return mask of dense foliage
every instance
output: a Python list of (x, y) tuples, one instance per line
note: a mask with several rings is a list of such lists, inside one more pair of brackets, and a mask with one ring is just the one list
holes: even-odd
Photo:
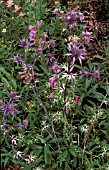
[(109, 49), (108, 40), (104, 47), (102, 41), (98, 39), (100, 32), (99, 25), (96, 19), (96, 16), (93, 10), (95, 4), (88, 0), (89, 6), (88, 11), (85, 9), (84, 4), (79, 6), (76, 0), (75, 3), (63, 1), (46, 1), (42, 0), (38, 1), (22, 0), (9, 0), (5, 1), (0, 1), (0, 13), (1, 17), (0, 32), (0, 40), (1, 44), (0, 49), (0, 76), (1, 80), (0, 85), (0, 101), (1, 121), (0, 125), (1, 129), (1, 167), (5, 167), (10, 162), (21, 165), (23, 170), (73, 170), (71, 169), (80, 170), (104, 170), (109, 169), (109, 147), (108, 143), (109, 139)]

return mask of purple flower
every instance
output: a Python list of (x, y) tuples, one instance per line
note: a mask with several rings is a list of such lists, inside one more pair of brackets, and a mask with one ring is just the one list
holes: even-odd
[(19, 123), (15, 125), (17, 126), (16, 127), (19, 129), (23, 126), (21, 125), (23, 124)]
[(56, 42), (55, 41), (57, 40), (52, 39), (51, 40), (47, 42), (47, 46), (49, 49), (50, 46), (54, 46)]
[(94, 80), (99, 79), (100, 78), (100, 74), (99, 69), (98, 71), (94, 65), (94, 68), (92, 72), (91, 74), (90, 72), (90, 77)]
[(58, 64), (54, 64), (52, 67), (53, 74), (54, 73), (59, 73), (60, 71), (60, 66)]
[(85, 31), (87, 32), (82, 32), (82, 39), (85, 44), (85, 45), (89, 45), (90, 41), (93, 37), (92, 36), (92, 32)]
[(83, 70), (79, 73), (82, 74), (89, 75), (91, 79), (92, 78), (94, 80), (101, 78), (100, 77), (99, 69), (98, 71), (94, 65), (94, 68), (92, 72), (88, 72), (85, 70)]
[(25, 129), (28, 125), (28, 120), (24, 119), (22, 122), (25, 127)]
[(55, 61), (54, 54), (55, 53), (48, 53), (45, 55), (47, 60), (49, 64), (53, 65)]
[(42, 25), (42, 21), (37, 20), (36, 22), (37, 26), (38, 26)]
[(17, 96), (16, 93), (17, 92), (10, 91), (12, 92), (8, 92), (9, 97), (13, 99), (19, 98), (21, 96)]
[(68, 49), (70, 53), (67, 54), (67, 55), (72, 57), (73, 61), (73, 64), (77, 58), (80, 62), (81, 65), (82, 63), (83, 55), (87, 54), (86, 53), (86, 52), (85, 48), (79, 48), (81, 47), (74, 44), (73, 44), (69, 46)]
[(27, 40), (25, 38), (21, 40), (20, 39), (19, 46), (24, 47), (28, 45)]
[(16, 104), (10, 103), (12, 104), (5, 104), (3, 105), (3, 109), (6, 115), (9, 113), (13, 115), (14, 115), (14, 114), (19, 112), (19, 110), (18, 110), (14, 107), (18, 105)]
[(22, 58), (17, 54), (18, 55), (14, 56), (15, 57), (10, 59), (14, 61), (12, 62), (21, 63), (22, 62)]
[(76, 12), (75, 12), (72, 10), (63, 15), (63, 17), (65, 20), (65, 24), (71, 28), (77, 24), (77, 21), (79, 17)]
[(85, 70), (82, 70), (81, 73), (82, 74), (86, 75), (91, 74)]

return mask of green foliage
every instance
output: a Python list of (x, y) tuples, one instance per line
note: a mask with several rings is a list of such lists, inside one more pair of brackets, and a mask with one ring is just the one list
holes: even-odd
[[(64, 13), (71, 9), (71, 5), (70, 0), (66, 5), (64, 1), (57, 2), (49, 0), (32, 1), (27, 0), (23, 1), (14, 1), (14, 5), (8, 8), (6, 3), (0, 3), (1, 16), (0, 35), (1, 40), (0, 52), (1, 50), (0, 59), (1, 63), (0, 68), (0, 85), (1, 93), (0, 91), (1, 131), (1, 158), (2, 156), (1, 166), (4, 167), (11, 162), (21, 165), (23, 170), (40, 170), (44, 169), (49, 170), (70, 170), (74, 169), (79, 170), (86, 170), (95, 169), (99, 170), (108, 169), (109, 159), (109, 148), (108, 144), (109, 134), (109, 61), (108, 48), (107, 46), (97, 52), (101, 54), (90, 56), (86, 55), (80, 64), (78, 60), (70, 63), (70, 72), (68, 75), (69, 60), (67, 44), (68, 45), (67, 40), (71, 38), (71, 41), (76, 35), (81, 40), (81, 33), (83, 30), (84, 23), (79, 21), (76, 27), (70, 29), (66, 26), (62, 17)], [(37, 27), (38, 33), (35, 38), (35, 42), (34, 46), (19, 46), (19, 41), (25, 38), (29, 44), (29, 36), (30, 30), (28, 29), (29, 25), (35, 26), (37, 20), (43, 21), (41, 26)], [(47, 59), (47, 54), (52, 54), (55, 59), (54, 65), (57, 64), (61, 67), (59, 72), (53, 73), (53, 69)], [(20, 111), (12, 115), (11, 112), (13, 108), (9, 108), (11, 101), (16, 107)], [(13, 62), (12, 58), (18, 54), (22, 58), (22, 62)], [(45, 41), (41, 51), (37, 51), (41, 37)], [(16, 92), (19, 97), (14, 98), (9, 96), (8, 92)], [(53, 14), (52, 10), (59, 7), (61, 11), (57, 14)], [(13, 13), (15, 4), (20, 6), (19, 11)], [(50, 77), (55, 83), (55, 84), (50, 85)], [(19, 16), (20, 12), (26, 13), (24, 16)], [(55, 40), (55, 44), (50, 44), (50, 40)], [(49, 37), (43, 37), (42, 34), (47, 34)], [(85, 70), (85, 75), (81, 72)], [(87, 49), (90, 48), (86, 44)], [(75, 100), (77, 96), (79, 100)], [(84, 44), (81, 48), (85, 47)]]

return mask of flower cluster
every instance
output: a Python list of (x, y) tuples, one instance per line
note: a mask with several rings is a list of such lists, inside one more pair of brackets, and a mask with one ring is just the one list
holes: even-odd
[(0, 1), (0, 5), (1, 4), (5, 3), (7, 8), (12, 8), (14, 13), (17, 13), (18, 11), (18, 16), (23, 17), (27, 14), (23, 12), (19, 12), (19, 10), (22, 8), (20, 6), (15, 4), (13, 0), (3, 0), (5, 1)]
[(20, 77), (25, 80), (22, 81), (24, 82), (22, 83), (27, 84), (31, 82), (34, 78), (34, 73), (32, 73), (34, 72), (30, 73), (31, 67), (30, 69), (30, 65), (26, 64), (23, 65), (24, 71), (22, 72), (18, 72), (18, 74), (22, 76)]
[(57, 83), (55, 80), (56, 75), (54, 75), (54, 76), (49, 78), (50, 87), (51, 86), (52, 86), (56, 87)]
[(39, 31), (39, 27), (42, 25), (42, 21), (38, 21), (37, 19), (36, 24), (35, 26), (31, 25), (29, 25), (29, 32), (30, 30), (29, 37), (29, 46), (32, 46), (36, 44), (37, 45), (37, 49), (34, 51), (37, 52), (42, 51), (43, 47), (43, 46), (45, 43), (45, 38), (48, 38), (48, 35), (45, 33), (42, 34), (40, 30)]
[(92, 9), (90, 12), (86, 11), (84, 13), (84, 20), (82, 22), (86, 24), (87, 22), (87, 25), (85, 25), (84, 24), (83, 29), (85, 29), (89, 31), (94, 30), (98, 30), (99, 27), (97, 22), (96, 19), (95, 14)]

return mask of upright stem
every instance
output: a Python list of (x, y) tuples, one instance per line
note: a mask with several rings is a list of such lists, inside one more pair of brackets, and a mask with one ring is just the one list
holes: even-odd
[(39, 104), (41, 104), (42, 107), (45, 113), (50, 124), (51, 124), (54, 135), (55, 139), (56, 139), (56, 143), (59, 149), (60, 147), (56, 133), (54, 128), (53, 121), (52, 123), (49, 117), (48, 113), (41, 99), (38, 94), (38, 89), (35, 83), (35, 81), (33, 85), (31, 82), (33, 89), (33, 91), (36, 97)]
[[(64, 92), (64, 112), (66, 116), (66, 103), (67, 101), (66, 102), (67, 92), (67, 88), (68, 82), (68, 78), (66, 76), (66, 80)], [(68, 73), (67, 74), (71, 73), (70, 72), (70, 67), (71, 59), (69, 57), (68, 62)], [(66, 117), (66, 118), (67, 118), (68, 117)]]

